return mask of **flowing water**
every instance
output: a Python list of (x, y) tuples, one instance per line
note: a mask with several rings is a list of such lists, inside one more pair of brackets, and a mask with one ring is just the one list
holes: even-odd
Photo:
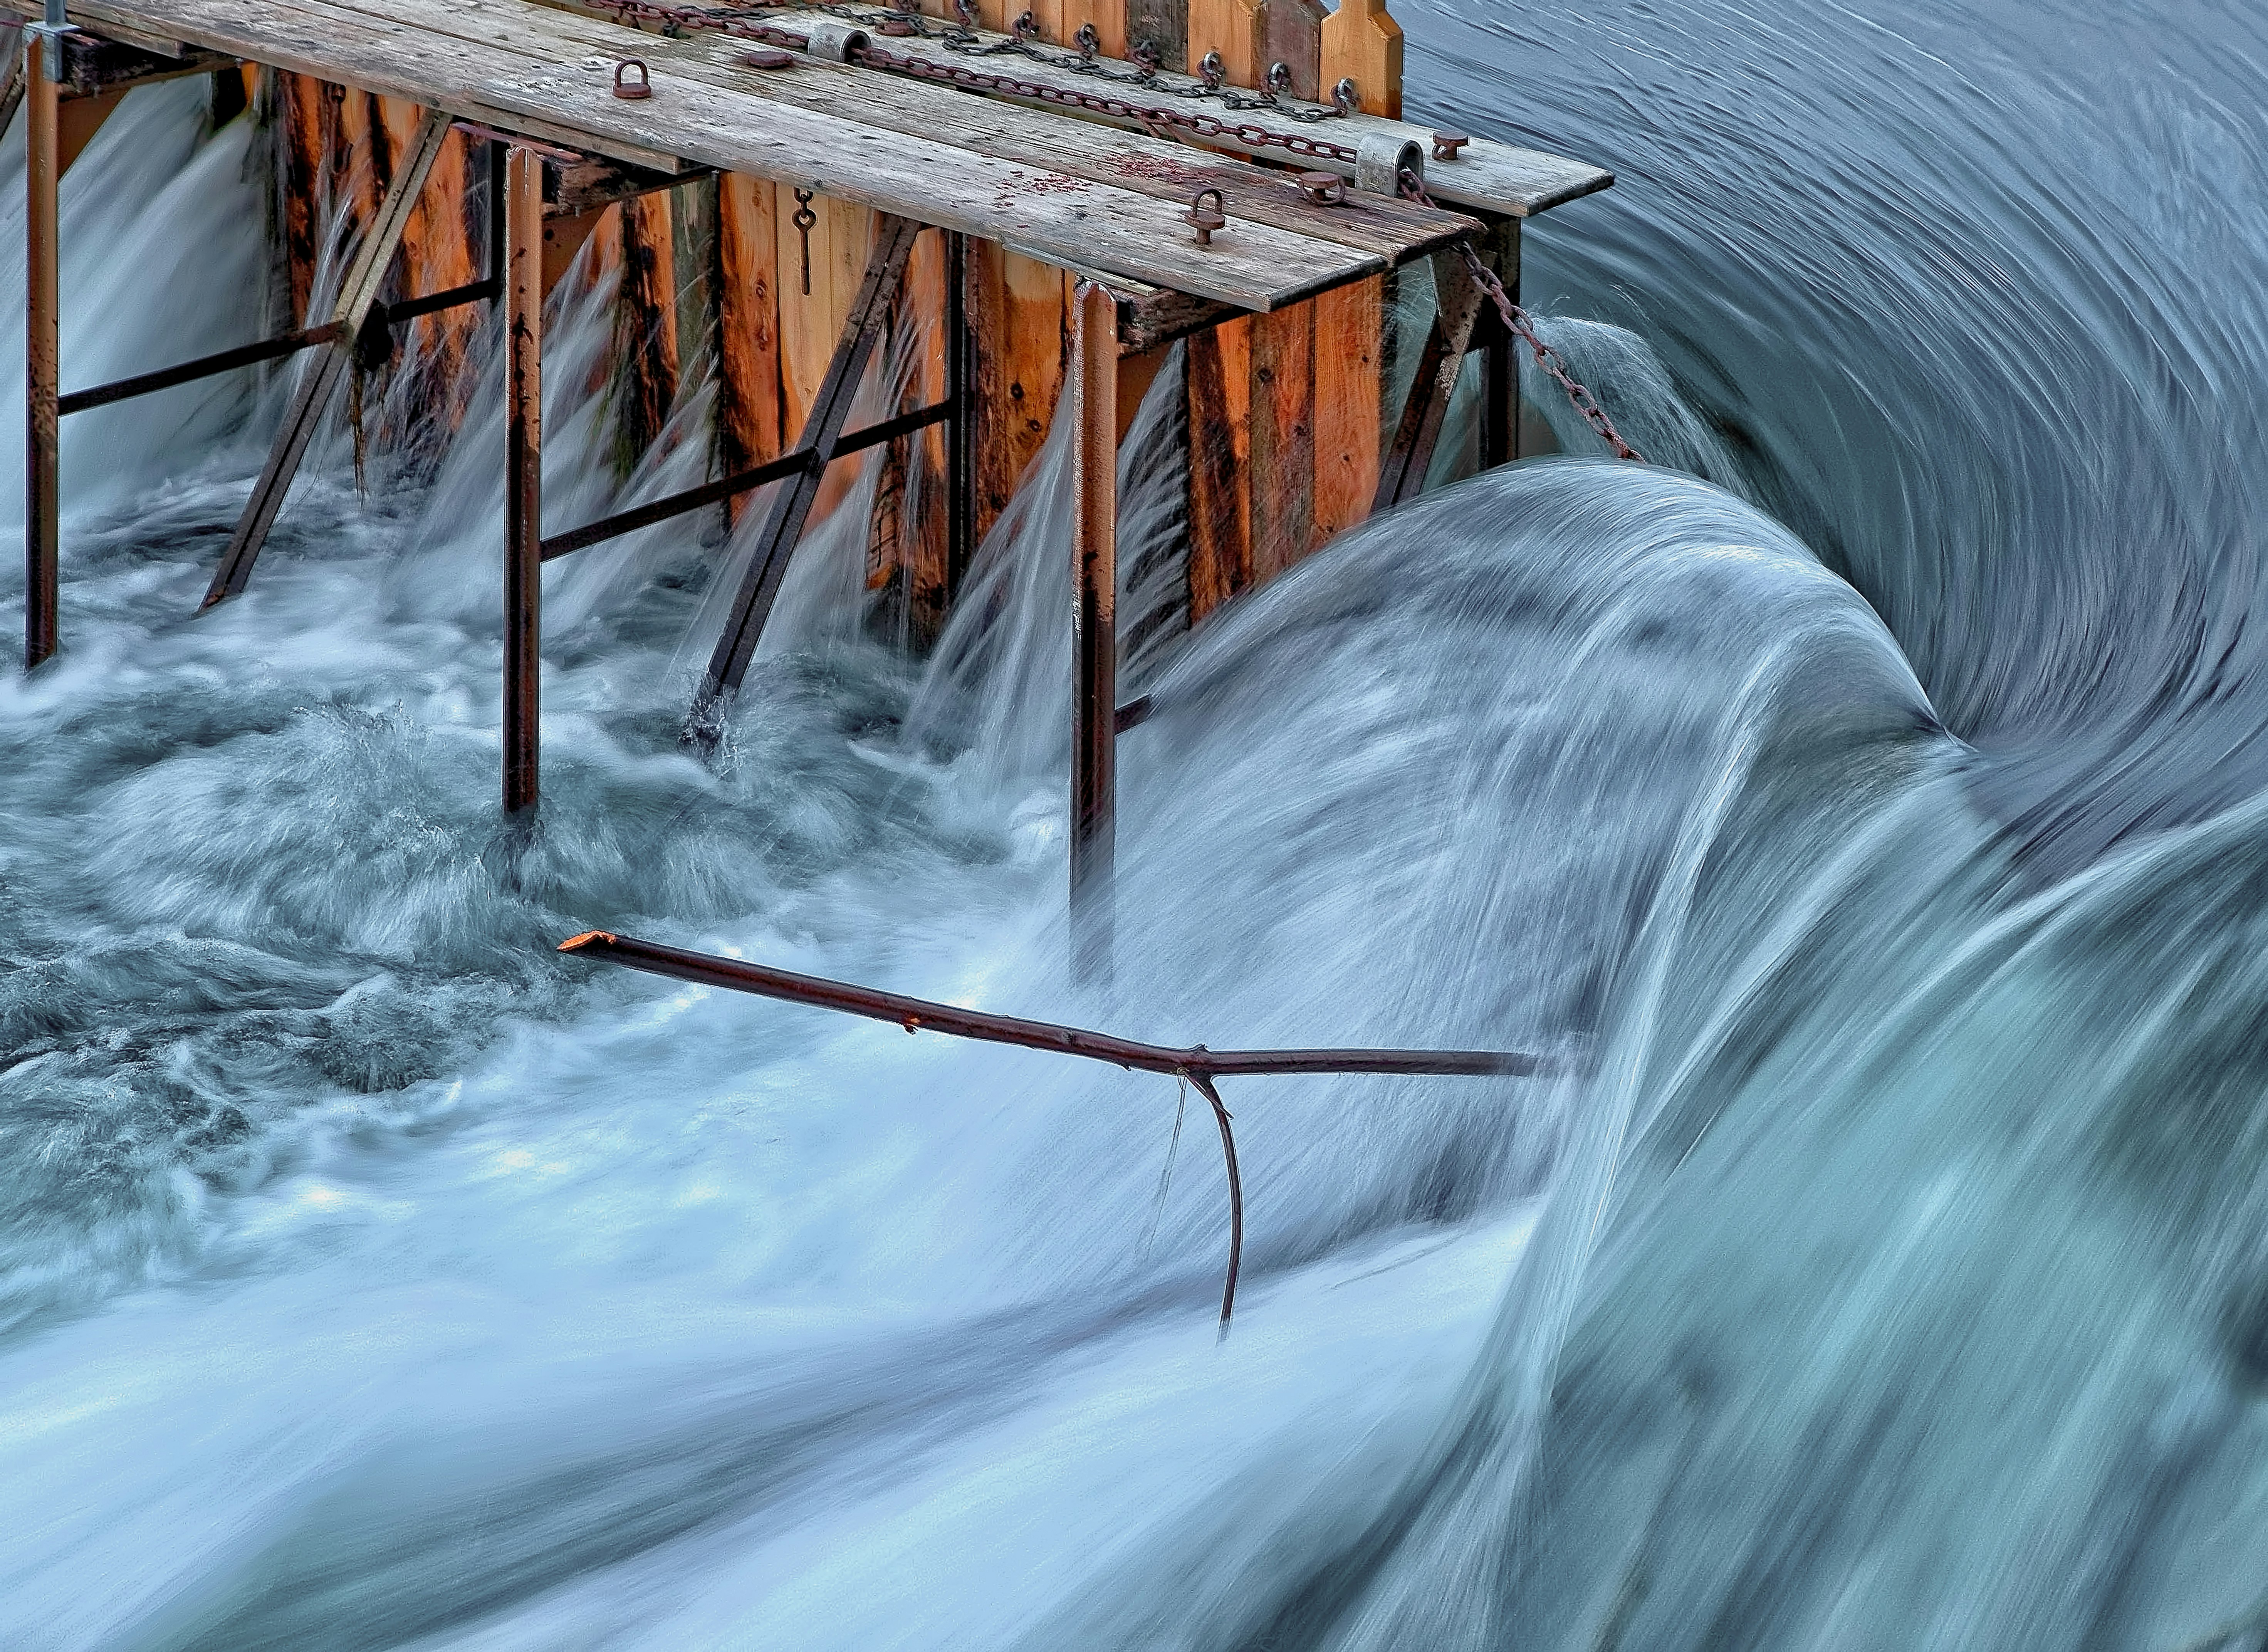
[[(1121, 963), (1108, 992), (1064, 985), (1062, 455), (1045, 455), (926, 667), (861, 622), (859, 545), (838, 533), (808, 546), (716, 763), (684, 756), (674, 734), (736, 549), (685, 524), (586, 552), (546, 576), (545, 805), (530, 835), (497, 822), (498, 403), (494, 360), (438, 461), (380, 454), (364, 498), (342, 432), (328, 435), (245, 599), (189, 621), (289, 384), (223, 380), (70, 421), (63, 656), (0, 690), (0, 1638), (8, 1648), (2222, 1648), (2268, 1644), (2268, 759), (2259, 549), (2268, 310), (2268, 18), (2229, 1), (1404, 3), (1418, 114), (1602, 161), (1620, 181), (1530, 233), (1527, 292), (1654, 468), (1569, 454), (1440, 489), (1187, 633), (1176, 628), (1171, 372), (1123, 454), (1130, 676), (1158, 710), (1123, 742)], [(593, 925), (1163, 1041), (1509, 1045), (1561, 1056), (1550, 1079), (1278, 1079), (1232, 1084), (1250, 1203), (1246, 1284), (1231, 1337), (1211, 1324), (1226, 1227), (1219, 1169), (1166, 1080), (903, 1033), (557, 959), (552, 943)], [(76, 387), (262, 326), (258, 147), (180, 85), (136, 92), (65, 181), (65, 376)], [(703, 395), (619, 490), (607, 468), (606, 287), (580, 277), (556, 299), (548, 382), (556, 526), (697, 470)], [(0, 628), (21, 605), (12, 549), (0, 555)]]

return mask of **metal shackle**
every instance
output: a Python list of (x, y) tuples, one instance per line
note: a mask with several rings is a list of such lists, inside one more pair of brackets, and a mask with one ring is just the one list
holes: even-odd
[(808, 53), (814, 56), (846, 63), (870, 42), (867, 32), (836, 18), (818, 18), (809, 21), (806, 26)]
[(1400, 193), (1400, 173), (1406, 169), (1422, 180), (1425, 174), (1425, 148), (1419, 142), (1391, 133), (1374, 133), (1364, 136), (1358, 144), (1355, 181), (1358, 189), (1396, 197)]

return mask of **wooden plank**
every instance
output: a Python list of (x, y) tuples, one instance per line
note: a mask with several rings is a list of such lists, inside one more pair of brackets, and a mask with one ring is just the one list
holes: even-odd
[(990, 242), (971, 244), (968, 253), (968, 305), (976, 342), (975, 383), (975, 533), (979, 542), (1008, 505), (1029, 463), (1044, 441), (1058, 399), (1066, 362), (1067, 277), (1062, 270)]
[(877, 225), (873, 249), (828, 370), (797, 443), (814, 461), (784, 483), (774, 500), (710, 664), (702, 694), (692, 713), (688, 731), (696, 741), (713, 736), (722, 705), (737, 692), (816, 497), (825, 467), (844, 427), (858, 386), (903, 276), (919, 226), (914, 220), (888, 216)]
[[(718, 429), (719, 475), (734, 476), (783, 452), (779, 314), (776, 284), (777, 265), (775, 185), (735, 173), (719, 178), (718, 246), (719, 346)], [(747, 495), (728, 502), (728, 520), (736, 520)]]
[(1305, 556), (1312, 547), (1314, 524), (1315, 447), (1314, 425), (1316, 321), (1312, 301), (1251, 319), (1248, 445), (1251, 580), (1262, 584)]
[(1289, 96), (1312, 103), (1326, 100), (1320, 76), (1320, 30), (1326, 13), (1317, 0), (1263, 0), (1259, 22), (1261, 41), (1260, 65), (1263, 77), (1279, 63), (1290, 71)]
[(1186, 72), (1191, 61), (1188, 48), (1188, 0), (1126, 0), (1129, 53), (1146, 44), (1156, 55), (1160, 68), (1177, 74)]
[[(1475, 230), (1473, 220), (1396, 200), (1359, 196), (1335, 208), (1309, 203), (1280, 171), (1143, 135), (1115, 135), (1110, 129), (964, 94), (928, 83), (813, 59), (791, 72), (754, 77), (736, 61), (745, 42), (709, 33), (680, 40), (640, 35), (636, 45), (649, 63), (729, 91), (753, 91), (796, 107), (828, 114), (855, 104), (861, 119), (895, 131), (1158, 196), (1182, 206), (1201, 188), (1219, 188), (1231, 220), (1264, 223), (1402, 262)], [(553, 0), (529, 19), (470, 11), (447, 23), (472, 38), (544, 57), (621, 51), (626, 42), (618, 25), (588, 15), (585, 0)], [(409, 0), (332, 0), (340, 5), (398, 5)]]
[(1117, 338), (1116, 299), (1097, 285), (1080, 284), (1073, 299), (1073, 343), (1069, 412), (1072, 420), (1074, 692), (1070, 862), (1070, 907), (1073, 973), (1086, 982), (1108, 980), (1114, 938), (1115, 767), (1117, 643), (1115, 620)]
[(503, 807), (507, 815), (534, 807), (539, 798), (541, 630), (541, 490), (542, 241), (542, 160), (526, 149), (514, 147), (507, 159), (504, 213), (507, 421), (504, 574)]
[[(1192, 72), (1208, 53), (1219, 53), (1228, 85), (1248, 88), (1257, 87), (1264, 65), (1259, 59), (1262, 51), (1260, 0), (1188, 0), (1188, 61)], [(1020, 64), (1019, 75), (1026, 72)]]
[(70, 97), (61, 101), (59, 111), (59, 170), (65, 173), (112, 114), (122, 104), (126, 91), (119, 90), (99, 95)]
[(24, 31), (20, 27), (13, 30), (4, 47), (4, 70), (0, 72), (0, 135), (4, 135), (23, 100), (26, 87), (26, 55)]
[(1189, 339), (1187, 358), (1191, 486), (1189, 563), (1189, 616), (1193, 625), (1253, 582), (1253, 563), (1249, 513), (1249, 393), (1252, 323), (1240, 317)]
[[(1340, 0), (1336, 10), (1322, 22), (1321, 32), (1321, 81), (1327, 90), (1345, 77), (1355, 81), (1363, 114), (1397, 122), (1401, 117), (1404, 45), (1402, 29), (1387, 12), (1386, 0)], [(1462, 157), (1456, 166), (1468, 164)]]
[(1484, 299), (1480, 287), (1468, 276), (1461, 261), (1445, 254), (1434, 262), (1437, 307), (1393, 444), (1384, 459), (1374, 510), (1383, 510), (1417, 497), (1422, 490), (1446, 414)]
[(242, 592), (324, 410), (351, 359), (356, 340), (400, 245), (412, 207), (441, 151), (449, 127), (446, 114), (433, 109), (422, 123), (412, 150), (394, 173), (386, 197), (345, 275), (330, 319), (340, 328), (335, 344), (321, 350), (304, 372), (283, 426), (201, 607), (206, 608)]
[(1381, 277), (1335, 290), (1312, 301), (1316, 319), (1314, 527), (1317, 544), (1366, 519), (1377, 493), (1381, 444), (1381, 379), (1385, 279)]
[[(1445, 205), (1470, 207), (1493, 215), (1530, 216), (1611, 186), (1613, 173), (1587, 163), (1476, 136), (1453, 162), (1429, 162), (1426, 181), (1430, 192)], [(1351, 148), (1373, 135), (1431, 145), (1432, 129), (1373, 114), (1365, 112), (1296, 127), (1306, 136)], [(1244, 144), (1226, 131), (1203, 140), (1208, 148), (1332, 171), (1352, 179), (1354, 164), (1330, 157), (1295, 158), (1278, 144)], [(1070, 64), (1019, 57), (1014, 69), (1017, 77), (1056, 90), (1092, 92), (1094, 80)], [(1180, 94), (1195, 83), (1178, 76), (1160, 76), (1158, 105), (1197, 113), (1209, 106)], [(1082, 111), (1086, 122), (1132, 131), (1143, 127), (1138, 119)], [(1234, 38), (1239, 25), (1214, 17), (1207, 39)], [(1199, 0), (1191, 0), (1192, 64), (1198, 58)], [(1204, 0), (1204, 4), (1242, 11), (1248, 0)], [(1293, 129), (1281, 116), (1257, 123), (1276, 131)], [(1009, 107), (1011, 100), (991, 93), (985, 107)], [(1326, 55), (1332, 37), (1330, 26), (1344, 13), (1335, 13), (1325, 24)], [(980, 41), (994, 38), (980, 32)]]
[(30, 46), (26, 101), (26, 430), (25, 652), (26, 669), (36, 667), (55, 652), (58, 637), (59, 575), (59, 383), (58, 189), (61, 173), (58, 87), (40, 72), (41, 41)]
[(621, 274), (616, 291), (613, 358), (616, 393), (614, 422), (616, 475), (626, 477), (663, 429), (677, 395), (680, 360), (671, 198), (665, 191), (637, 196), (620, 203)]
[[(226, 0), (140, 0), (144, 11), (188, 37), (398, 95), (421, 95), (473, 120), (494, 119), (534, 136), (645, 164), (673, 165), (677, 157), (706, 166), (757, 173), (987, 237), (1005, 237), (1049, 253), (1253, 309), (1265, 309), (1375, 269), (1377, 260), (1256, 223), (1241, 223), (1207, 250), (1192, 244), (1174, 203), (920, 140), (846, 118), (787, 107), (755, 92), (730, 92), (663, 71), (652, 76), (653, 98), (633, 103), (612, 98), (610, 67), (601, 61), (539, 65), (517, 54), (310, 0), (261, 0), (255, 12)], [(520, 0), (486, 0), (487, 7), (519, 16), (553, 16)]]

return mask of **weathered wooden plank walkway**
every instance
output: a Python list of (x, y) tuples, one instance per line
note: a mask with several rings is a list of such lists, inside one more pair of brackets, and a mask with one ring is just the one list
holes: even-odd
[[(26, 664), (56, 647), (58, 417), (305, 349), (320, 349), (212, 585), (208, 606), (241, 592), (335, 387), (390, 361), (395, 325), (448, 314), (483, 301), (503, 308), (507, 395), (504, 801), (509, 814), (537, 802), (541, 563), (780, 482), (687, 734), (698, 745), (718, 727), (807, 519), (842, 497), (841, 457), (882, 447), (885, 501), (918, 468), (945, 497), (932, 559), (939, 613), (990, 514), (1004, 505), (1052, 415), (1073, 421), (1075, 673), (1071, 854), (1075, 961), (1089, 975), (1109, 969), (1116, 690), (1115, 452), (1129, 409), (1160, 367), (1159, 344), (1189, 336), (1190, 620), (1422, 485), (1467, 353), (1482, 351), (1481, 462), (1516, 458), (1517, 387), (1507, 332), (1480, 303), (1476, 278), (1518, 288), (1521, 221), (1613, 181), (1587, 164), (1400, 122), (1400, 33), (1377, 0), (1039, 0), (1004, 34), (1008, 0), (918, 0), (927, 15), (777, 5), (668, 8), (652, 0), (84, 0), (70, 11), (77, 33), (40, 32), (0, 92), (28, 110)], [(289, 109), (286, 220), (295, 292), (308, 304), (325, 189), (352, 195), (360, 248), (328, 321), (63, 396), (56, 380), (55, 180), (130, 85), (222, 67), (239, 109), (259, 65), (263, 107)], [(545, 535), (541, 497), (541, 305), (549, 282), (601, 227), (641, 329), (628, 361), (634, 445), (659, 431), (680, 380), (680, 348), (714, 350), (720, 476), (676, 495)], [(1406, 406), (1386, 409), (1388, 275), (1420, 259), (1431, 262), (1435, 310)], [(914, 406), (850, 430), (852, 398), (884, 337), (912, 343)], [(486, 165), (488, 273), (473, 279), (466, 209), (474, 165)], [(415, 219), (447, 250), (428, 287), (380, 288), (418, 261)], [(907, 527), (877, 508), (871, 542), (908, 546)], [(362, 172), (324, 144), (375, 145)], [(0, 0), (27, 17), (51, 0)]]

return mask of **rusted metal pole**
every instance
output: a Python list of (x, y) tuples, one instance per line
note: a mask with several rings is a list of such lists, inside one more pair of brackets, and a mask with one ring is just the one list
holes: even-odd
[(27, 269), (25, 661), (29, 670), (56, 652), (59, 587), (59, 293), (58, 278), (59, 85), (48, 70), (47, 55), (56, 48), (54, 36), (34, 37), (26, 42)]
[(1116, 299), (1100, 284), (1082, 282), (1075, 291), (1070, 414), (1073, 421), (1074, 688), (1070, 852), (1070, 921), (1074, 978), (1106, 982), (1111, 974), (1115, 934), (1115, 750), (1116, 700), (1116, 380), (1118, 352)]
[(541, 474), (543, 158), (531, 151), (514, 146), (504, 168), (504, 210), (506, 352), (506, 492), (504, 584), (503, 803), (507, 815), (533, 808), (538, 800), (539, 705), (541, 653)]

